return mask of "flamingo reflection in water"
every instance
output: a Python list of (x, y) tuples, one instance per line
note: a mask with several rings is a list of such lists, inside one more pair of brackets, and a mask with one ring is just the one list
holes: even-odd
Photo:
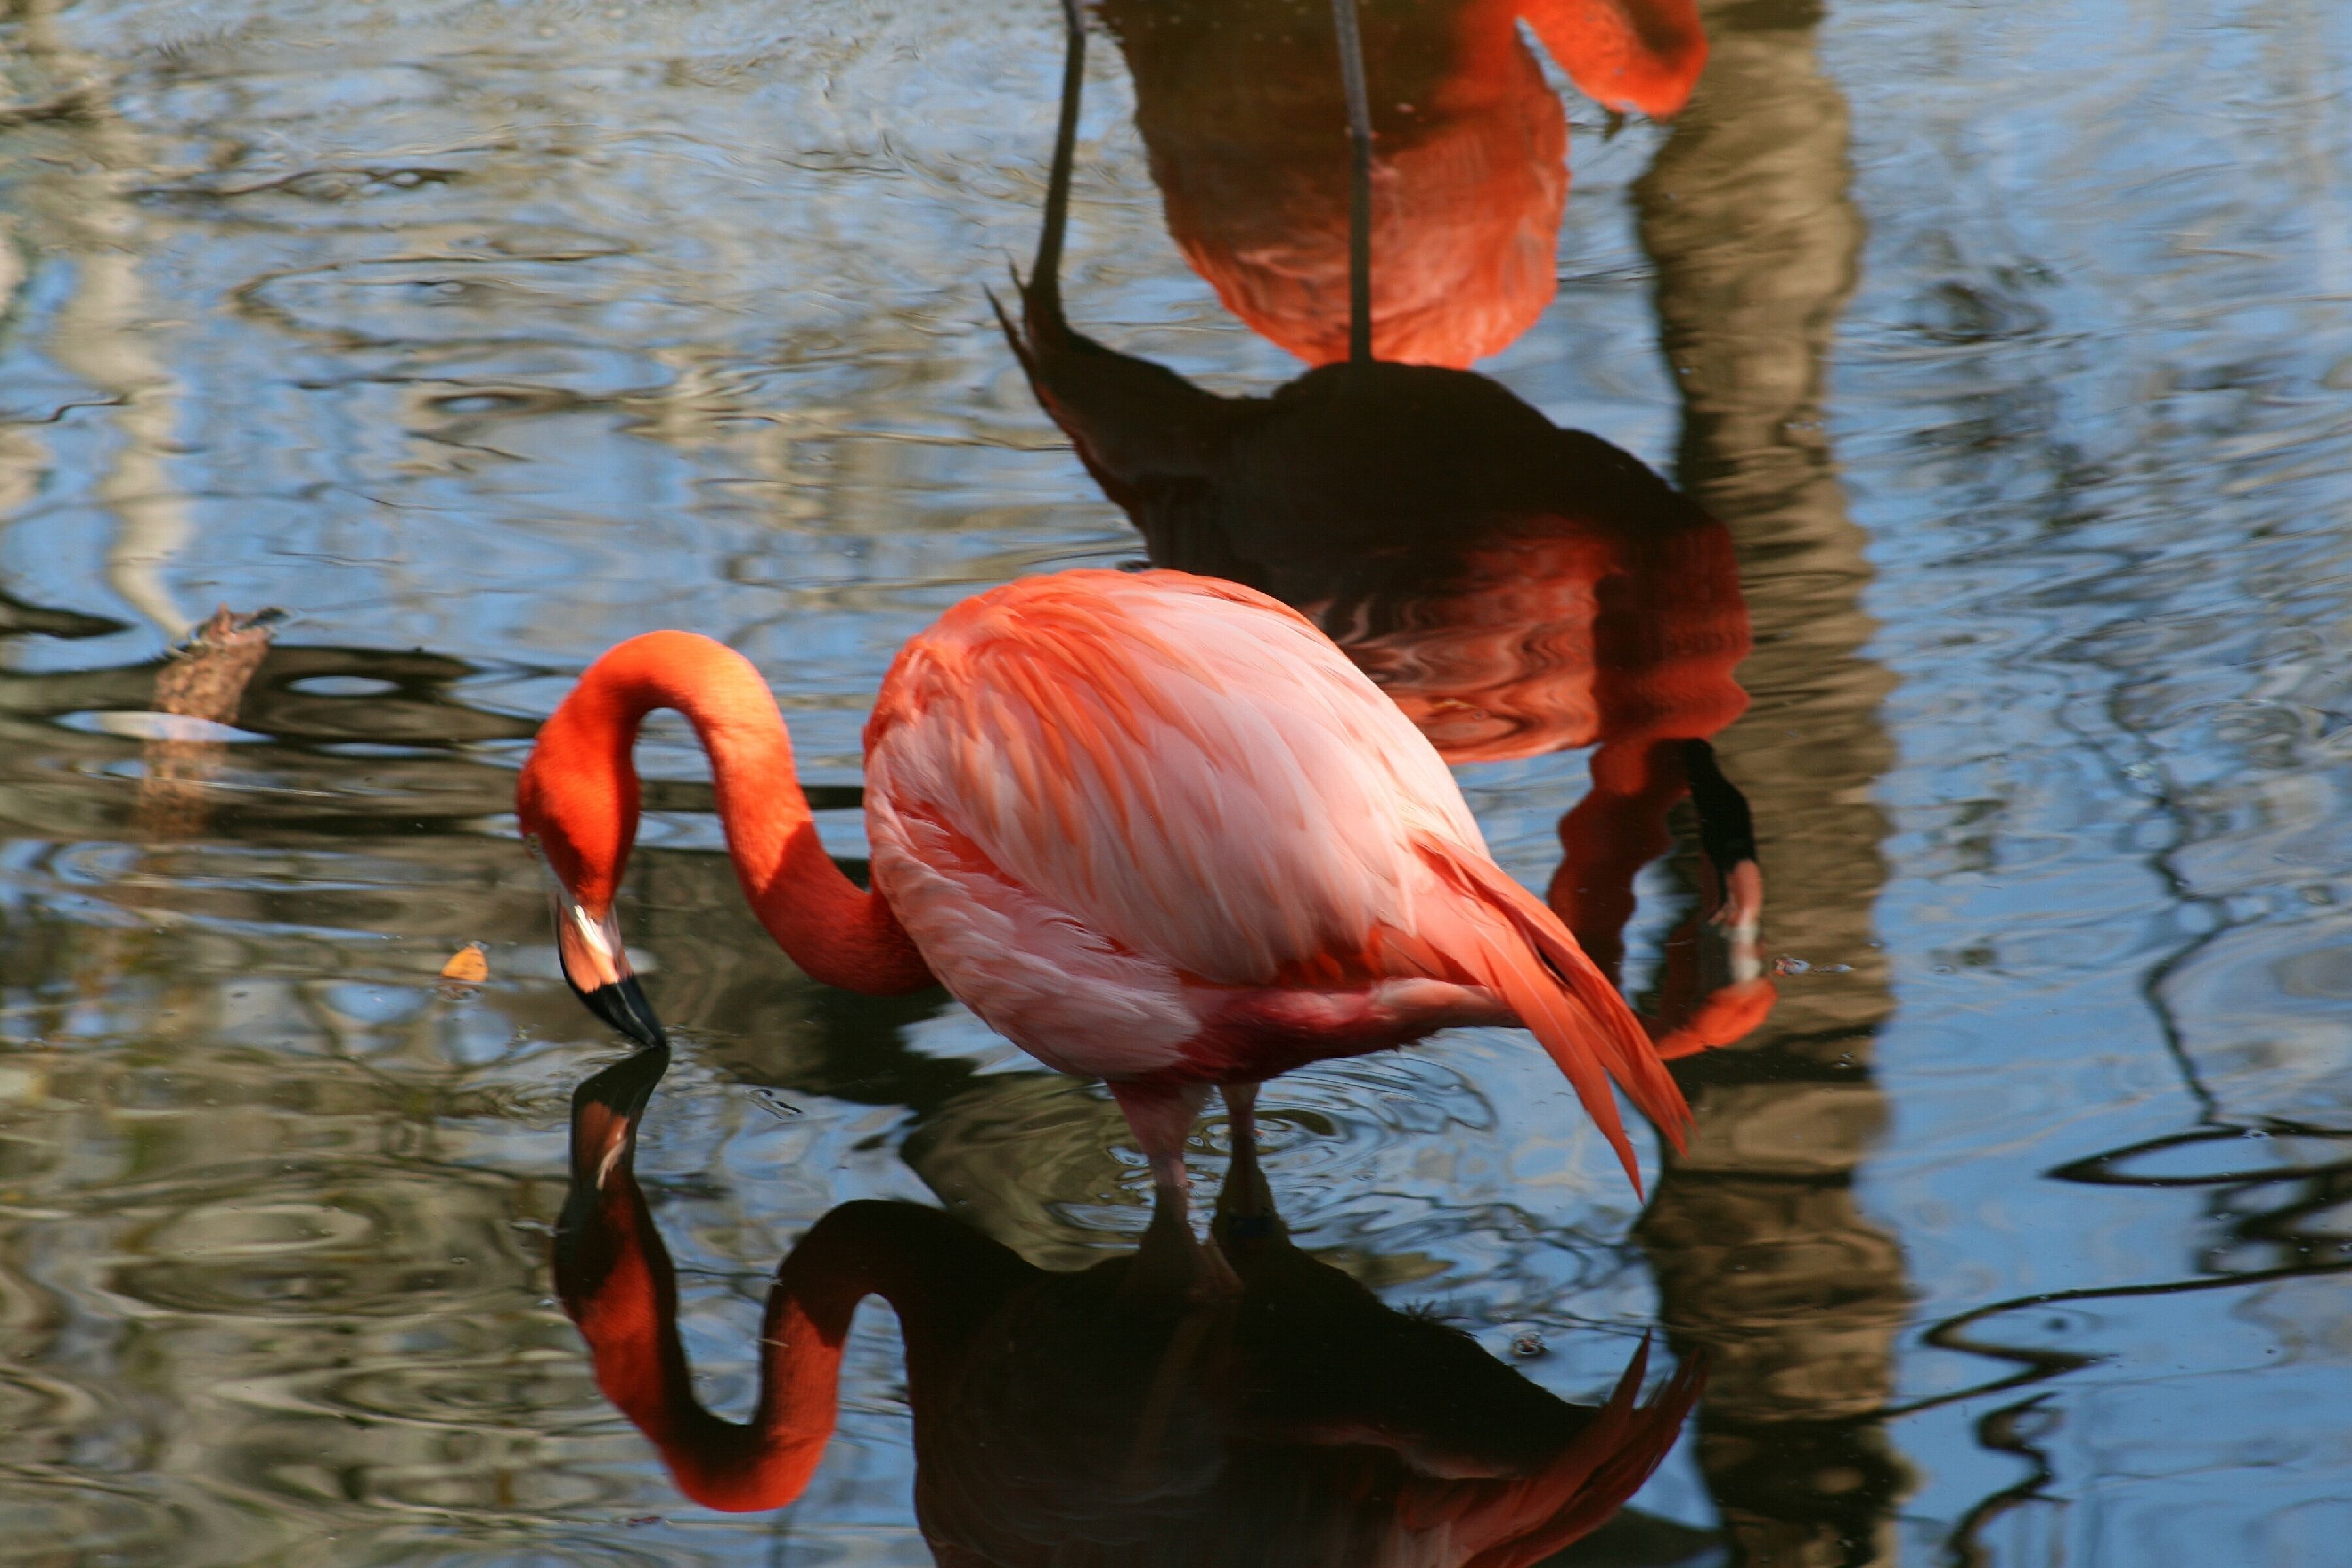
[(941, 1568), (1527, 1568), (1598, 1527), (1643, 1483), (1671, 1447), (1698, 1393), (1699, 1374), (1687, 1363), (1643, 1405), (1646, 1341), (1601, 1408), (1569, 1405), (1493, 1359), (1457, 1330), (1387, 1308), (1357, 1282), (1291, 1245), (1245, 1139), (1238, 1139), (1212, 1223), (1239, 1289), (1204, 1306), (1189, 1284), (1201, 1261), (1164, 1191), (1139, 1251), (1070, 1273), (1044, 1270), (938, 1211), (901, 1202), (856, 1201), (824, 1215), (780, 1264), (761, 1333), (759, 1401), (748, 1425), (728, 1422), (699, 1405), (677, 1330), (675, 1272), (632, 1169), (638, 1121), (668, 1056), (656, 1047), (604, 1070), (574, 1093), (570, 1191), (556, 1238), (560, 1297), (589, 1344), (599, 1386), (656, 1446), (681, 1491), (704, 1505), (736, 1510), (778, 1508), (800, 1497), (818, 1467), (835, 1424), (842, 1350), (857, 1303), (879, 1294), (898, 1314), (906, 1349), (919, 1527)]
[[(1386, 358), (1460, 367), (1505, 348), (1530, 326), (1554, 295), (1556, 238), (1568, 186), (1568, 127), (1561, 105), (1520, 34), (1522, 21), (1582, 91), (1612, 110), (1665, 117), (1682, 109), (1706, 59), (1706, 43), (1693, 0), (1365, 0), (1360, 26), (1373, 146), (1372, 320)], [(1136, 118), (1173, 239), (1226, 306), (1261, 334), (1315, 364), (1347, 353), (1349, 191), (1338, 138), (1348, 121), (1326, 0), (1104, 0), (1098, 11), (1119, 43), (1135, 86)]]
[[(1668, 811), (1687, 795), (1696, 810), (1708, 914), (1670, 939), (1652, 1033), (1670, 1058), (1738, 1040), (1762, 1021), (1776, 994), (1757, 957), (1763, 889), (1746, 800), (1717, 766), (1709, 740), (1748, 707), (1734, 672), (1749, 649), (1748, 625), (1728, 531), (1628, 453), (1586, 432), (1559, 428), (1496, 382), (1465, 370), (1372, 357), (1391, 329), (1378, 315), (1350, 334), (1347, 299), (1325, 289), (1317, 307), (1365, 353), (1313, 369), (1267, 396), (1221, 396), (1075, 331), (1065, 316), (1059, 280), (1086, 36), (1072, 15), (1061, 123), (1036, 263), (1021, 292), (1022, 321), (999, 316), (1036, 395), (1106, 494), (1133, 520), (1153, 563), (1240, 581), (1300, 608), (1375, 680), (1450, 763), (1509, 761), (1592, 744), (1591, 790), (1559, 825), (1564, 854), (1548, 899), (1597, 963), (1614, 974), (1639, 869), (1670, 846)], [(1431, 306), (1425, 322), (1483, 321), (1501, 307), (1469, 288)], [(1411, 268), (1414, 241), (1402, 238), (1406, 262), (1372, 253), (1372, 279)], [(1195, 181), (1163, 152), (1153, 163), (1163, 178)], [(1471, 163), (1454, 173), (1474, 184), (1493, 173)], [(1431, 167), (1421, 183), (1441, 187), (1446, 172)], [(1323, 164), (1339, 169), (1327, 131)], [(1359, 311), (1378, 290), (1356, 289)]]

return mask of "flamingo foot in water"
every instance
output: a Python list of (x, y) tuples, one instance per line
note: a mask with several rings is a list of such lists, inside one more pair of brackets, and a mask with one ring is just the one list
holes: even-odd
[(1127, 1275), (1126, 1290), (1141, 1296), (1179, 1296), (1199, 1304), (1227, 1300), (1241, 1294), (1242, 1282), (1214, 1244), (1196, 1237), (1190, 1219), (1190, 1181), (1184, 1160), (1185, 1144), (1208, 1093), (1205, 1084), (1152, 1085), (1114, 1082), (1109, 1086), (1150, 1164), (1154, 1186), (1154, 1213), (1144, 1244)]

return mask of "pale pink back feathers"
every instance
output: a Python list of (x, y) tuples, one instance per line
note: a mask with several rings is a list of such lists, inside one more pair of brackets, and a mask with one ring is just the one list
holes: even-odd
[(1414, 891), (1427, 880), (1415, 845), (1436, 841), (1485, 857), (1483, 839), (1444, 764), (1407, 720), (1319, 630), (1280, 603), (1235, 584), (1176, 573), (1077, 572), (1025, 579), (959, 605), (899, 656), (868, 732), (869, 778), (897, 802), (943, 811), (1003, 874), (1129, 951), (1156, 955), (1194, 979), (1223, 985), (1274, 984), (1300, 963), (1362, 953), (1375, 929), (1412, 925)]
[(1240, 584), (1183, 574), (1084, 571), (1024, 579), (961, 604), (905, 648), (888, 674), (867, 733), (867, 802), (876, 880), (941, 980), (994, 1026), (1052, 1065), (1114, 1078), (1201, 1072), (1194, 1045), (1244, 988), (1383, 993), (1388, 981), (1443, 982), (1427, 1024), (1400, 1026), (1396, 1040), (1460, 1019), (1458, 997), (1485, 996), (1535, 1032), (1633, 1171), (1607, 1079), (1618, 1080), (1672, 1139), (1688, 1112), (1633, 1014), (1549, 910), (1496, 867), (1445, 764), (1410, 721), (1318, 629), (1282, 604)]

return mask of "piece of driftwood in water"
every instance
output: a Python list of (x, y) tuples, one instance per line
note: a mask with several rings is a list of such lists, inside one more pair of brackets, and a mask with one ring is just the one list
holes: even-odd
[[(165, 723), (147, 741), (142, 753), (144, 771), (136, 814), (140, 829), (154, 839), (183, 839), (200, 834), (208, 815), (207, 784), (220, 767), (225, 745), (207, 727), (235, 723), (246, 689), (269, 649), (272, 627), (285, 616), (273, 608), (241, 616), (222, 605), (158, 670), (151, 710), (165, 717)], [(196, 721), (181, 726), (169, 722), (174, 719)]]

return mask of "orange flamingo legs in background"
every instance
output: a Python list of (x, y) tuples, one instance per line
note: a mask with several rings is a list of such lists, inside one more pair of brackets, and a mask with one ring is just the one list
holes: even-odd
[(1521, 1023), (1537, 1034), (1640, 1186), (1610, 1079), (1677, 1145), (1689, 1111), (1632, 1012), (1554, 913), (1495, 865), (1444, 763), (1410, 721), (1307, 619), (1254, 589), (1182, 573), (1079, 571), (1024, 579), (963, 602), (906, 646), (888, 671), (865, 736), (872, 891), (856, 889), (821, 847), (773, 697), (749, 661), (707, 638), (671, 631), (632, 638), (597, 659), (544, 727), (518, 788), (521, 826), (557, 875), (560, 949), (565, 975), (598, 1014), (644, 1044), (662, 1041), (619, 942), (613, 906), (639, 814), (631, 750), (640, 720), (656, 707), (685, 712), (709, 756), (730, 849), (752, 907), (788, 954), (815, 979), (872, 993), (907, 992), (938, 979), (991, 1026), (1054, 1068), (1108, 1080), (1161, 1189), (1182, 1211), (1184, 1141), (1211, 1086), (1247, 1087), (1307, 1062), (1399, 1046), (1451, 1025)]

